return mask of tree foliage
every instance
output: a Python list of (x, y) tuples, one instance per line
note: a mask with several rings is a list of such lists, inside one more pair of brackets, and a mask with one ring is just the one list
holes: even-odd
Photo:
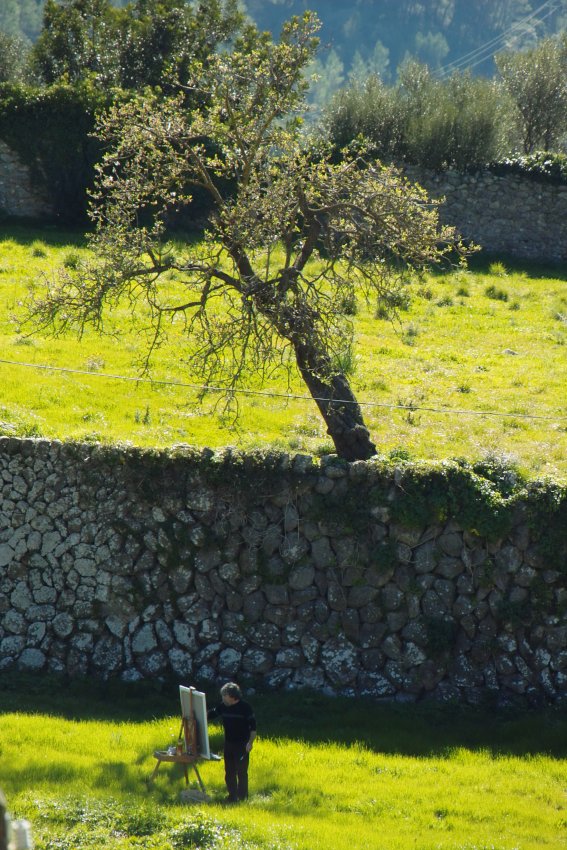
[[(99, 202), (94, 214), (97, 226), (92, 246), (99, 261), (63, 277), (30, 305), (30, 318), (61, 331), (72, 325), (101, 327), (106, 309), (126, 298), (136, 313), (141, 301), (149, 308), (153, 324), (152, 347), (161, 342), (171, 322), (183, 321), (191, 338), (186, 357), (209, 380), (220, 374), (231, 388), (249, 372), (265, 375), (269, 369), (286, 364), (291, 354), (327, 425), (338, 453), (348, 459), (366, 458), (375, 453), (359, 405), (335, 357), (350, 339), (351, 329), (343, 311), (345, 296), (384, 294), (410, 281), (410, 271), (441, 260), (450, 250), (462, 255), (463, 249), (451, 228), (439, 230), (436, 206), (428, 201), (423, 190), (404, 181), (395, 171), (369, 158), (364, 147), (351, 147), (337, 163), (325, 147), (306, 148), (300, 137), (298, 117), (306, 87), (303, 72), (316, 52), (318, 21), (308, 13), (285, 24), (278, 44), (249, 26), (230, 53), (215, 53), (206, 64), (196, 63), (191, 84), (165, 100), (148, 93), (112, 110), (101, 125), (101, 136), (109, 149), (100, 171)], [(205, 240), (173, 251), (163, 229), (175, 206), (186, 203), (194, 186), (208, 192), (215, 205)], [(200, 93), (197, 109), (193, 93)]]
[(440, 169), (448, 167), (463, 169), (481, 166), (511, 151), (511, 107), (501, 87), (493, 81), (473, 77), (468, 73), (455, 73), (445, 80), (436, 79), (427, 66), (410, 60), (401, 70), (398, 83), (388, 87), (375, 75), (363, 81), (356, 81), (336, 94), (327, 111), (325, 120), (331, 140), (340, 147), (360, 134), (370, 140), (379, 155), (389, 160), (410, 162), (424, 167)]
[(40, 79), (48, 85), (58, 82), (75, 84), (92, 75), (99, 83), (108, 86), (116, 84), (119, 66), (120, 46), (116, 23), (117, 13), (108, 0), (47, 0), (44, 12), (43, 29), (33, 49), (32, 60), (34, 69)]
[(532, 48), (524, 51), (513, 53), (508, 52), (499, 54), (495, 59), (504, 84), (515, 106), (522, 139), (524, 153), (532, 153), (537, 149), (554, 150), (563, 137), (567, 136), (567, 33), (561, 37), (545, 39)]
[(230, 41), (243, 25), (243, 16), (239, 13), (237, 0), (203, 0), (194, 5), (189, 5), (183, 0), (137, 0), (126, 9), (123, 19), (121, 71), (120, 84), (126, 88), (136, 88), (144, 85), (163, 86), (169, 77), (181, 82), (186, 82), (194, 60), (206, 62), (211, 54), (222, 44)]
[(222, 43), (229, 40), (242, 24), (243, 18), (238, 9), (237, 0), (200, 0), (194, 5), (181, 0), (134, 0), (123, 8), (118, 8), (109, 0), (46, 0), (43, 29), (33, 49), (32, 60), (35, 71), (46, 85), (63, 81), (72, 85), (92, 77), (103, 87), (133, 88), (164, 85), (169, 76), (183, 82), (194, 59), (204, 61)]
[(5, 83), (0, 90), (0, 137), (30, 168), (34, 178), (44, 191), (57, 218), (68, 223), (78, 224), (87, 222), (87, 191), (93, 187), (95, 163), (101, 158), (101, 142), (93, 138), (97, 113), (114, 102), (124, 100), (132, 90), (146, 85), (167, 87), (168, 79), (185, 79), (193, 62), (205, 63), (223, 42), (231, 39), (243, 22), (235, 0), (210, 0), (189, 6), (182, 0), (136, 0), (123, 9), (116, 8), (107, 0), (48, 0), (45, 7), (44, 29), (32, 52), (33, 76), (26, 64), (26, 50), (17, 37), (0, 34), (0, 84)]
[(29, 48), (29, 44), (24, 41), (21, 37), (5, 33), (0, 30), (0, 83), (9, 82), (25, 81), (29, 76), (27, 63)]
[(96, 124), (96, 115), (110, 104), (110, 98), (104, 90), (88, 83), (72, 86), (59, 83), (46, 88), (29, 87), (21, 84), (5, 83), (0, 86), (0, 137), (30, 169), (32, 177), (46, 191), (55, 215), (67, 224), (85, 223), (86, 190), (93, 185), (95, 164), (102, 156), (102, 145), (93, 135)]

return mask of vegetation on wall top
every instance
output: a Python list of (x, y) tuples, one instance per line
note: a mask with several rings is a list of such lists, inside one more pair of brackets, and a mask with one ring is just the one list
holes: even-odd
[(438, 76), (426, 65), (411, 61), (404, 64), (394, 85), (388, 85), (378, 76), (356, 79), (337, 93), (326, 110), (326, 123), (330, 137), (338, 147), (359, 134), (368, 138), (375, 147), (377, 155), (387, 161), (403, 161), (434, 169), (454, 168), (465, 170), (516, 156), (517, 150), (531, 156), (538, 150), (561, 152), (567, 136), (567, 38), (565, 34), (560, 38), (547, 39), (525, 52), (500, 54), (497, 58), (501, 76), (491, 79), (478, 78), (468, 71), (453, 70), (449, 75)]
[[(464, 530), (490, 541), (502, 540), (519, 520), (530, 528), (540, 556), (545, 558), (549, 567), (567, 573), (567, 486), (548, 480), (527, 481), (515, 467), (496, 457), (472, 464), (464, 460), (444, 461), (437, 463), (398, 461), (378, 457), (357, 466), (356, 479), (345, 492), (327, 495), (321, 502), (310, 497), (302, 502), (305, 518), (318, 517), (337, 526), (366, 530), (371, 522), (373, 507), (385, 507), (392, 521), (409, 528), (441, 527), (453, 520)], [(321, 461), (305, 456), (273, 451), (243, 452), (228, 448), (218, 452), (181, 448), (159, 451), (123, 447), (91, 446), (69, 443), (64, 446), (65, 453), (77, 461), (89, 454), (88, 476), (102, 470), (102, 480), (109, 480), (109, 469), (134, 482), (142, 497), (151, 500), (165, 491), (171, 496), (182, 495), (188, 485), (210, 487), (219, 497), (253, 506), (276, 494), (287, 493), (291, 503), (313, 485), (326, 467), (337, 466), (348, 476), (350, 465), (336, 456), (327, 456)]]
[(497, 162), (489, 163), (488, 169), (497, 175), (516, 174), (541, 182), (563, 185), (567, 185), (567, 155), (560, 153), (537, 152), (530, 155), (506, 157)]

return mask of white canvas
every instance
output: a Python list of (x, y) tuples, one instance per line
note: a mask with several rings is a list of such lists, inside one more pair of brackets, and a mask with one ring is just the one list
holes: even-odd
[(192, 700), (193, 714), (196, 722), (197, 732), (197, 745), (200, 757), (207, 759), (211, 759), (208, 730), (206, 700), (206, 695), (192, 687), (179, 686), (182, 715), (185, 718), (190, 718), (191, 712), (191, 702)]

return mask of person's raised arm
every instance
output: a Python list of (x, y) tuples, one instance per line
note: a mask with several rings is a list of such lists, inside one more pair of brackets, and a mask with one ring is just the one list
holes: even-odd
[(221, 706), (217, 705), (210, 708), (207, 711), (207, 720), (213, 720), (217, 718), (219, 714), (220, 707)]

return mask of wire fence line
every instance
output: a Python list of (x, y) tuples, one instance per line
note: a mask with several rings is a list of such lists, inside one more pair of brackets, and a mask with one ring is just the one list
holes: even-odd
[[(236, 388), (141, 377), (129, 376), (41, 364), (37, 364), (0, 358), (1, 364), (54, 372), (135, 383), (145, 383), (154, 386), (166, 386), (199, 391), (235, 395), (258, 396), (288, 400), (322, 401), (328, 401), (328, 399), (303, 394), (283, 393), (267, 390), (261, 390), (246, 388)], [(557, 423), (567, 420), (567, 415), (543, 416), (534, 414), (465, 408), (450, 408), (416, 405), (418, 404), (392, 404), (373, 401), (356, 401), (344, 399), (334, 399), (335, 403), (358, 405), (362, 407), (396, 410), (428, 412), (449, 415), (488, 416), (498, 418), (513, 418)]]

